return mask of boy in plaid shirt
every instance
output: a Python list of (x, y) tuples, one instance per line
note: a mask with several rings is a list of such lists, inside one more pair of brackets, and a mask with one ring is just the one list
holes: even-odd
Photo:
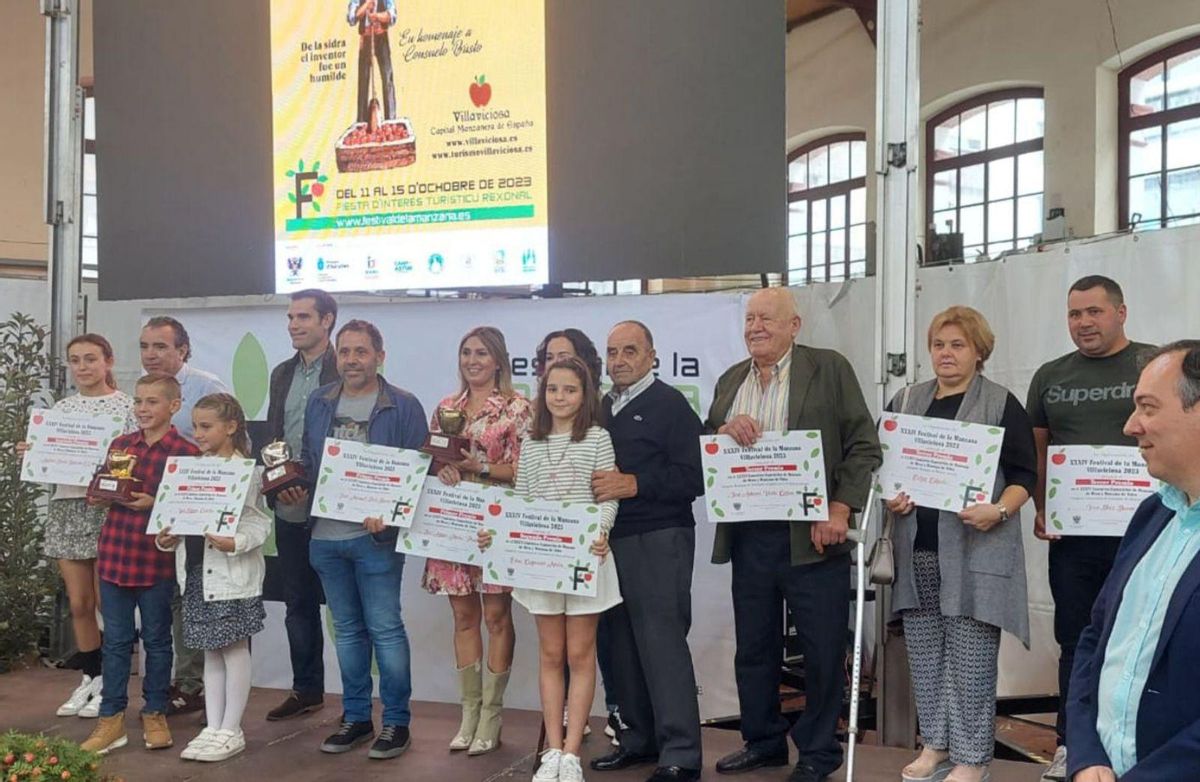
[(135, 641), (135, 610), (140, 611), (142, 640), (146, 655), (142, 718), (145, 744), (148, 749), (165, 749), (173, 744), (166, 717), (172, 663), (171, 604), (175, 579), (175, 554), (156, 549), (153, 535), (146, 534), (150, 511), (169, 456), (199, 456), (198, 448), (183, 438), (171, 424), (172, 415), (181, 407), (180, 383), (168, 375), (147, 375), (138, 380), (134, 398), (134, 413), (140, 430), (117, 438), (109, 450), (124, 450), (137, 458), (131, 475), (140, 481), (129, 502), (110, 506), (98, 542), (97, 573), (100, 584), (101, 610), (105, 625), (102, 698), (98, 724), (82, 748), (103, 754), (128, 743), (124, 722), (132, 648)]

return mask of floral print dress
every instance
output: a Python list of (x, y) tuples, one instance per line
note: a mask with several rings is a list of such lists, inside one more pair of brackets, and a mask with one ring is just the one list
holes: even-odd
[[(517, 464), (522, 442), (528, 434), (532, 418), (532, 409), (528, 400), (519, 394), (506, 398), (494, 390), (481, 409), (467, 421), (462, 436), (471, 438), (481, 459), (491, 464)], [(430, 558), (426, 560), (422, 581), (423, 588), (432, 594), (462, 596), (475, 593), (494, 594), (511, 592), (511, 587), (483, 584), (481, 567)], [(443, 398), (436, 408), (466, 409), (469, 391)], [(435, 409), (430, 426), (431, 433), (441, 431)]]

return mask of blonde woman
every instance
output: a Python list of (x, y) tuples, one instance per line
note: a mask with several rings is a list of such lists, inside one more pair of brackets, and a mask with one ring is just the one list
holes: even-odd
[[(499, 747), (502, 708), (515, 646), (510, 588), (484, 584), (480, 567), (433, 559), (426, 560), (422, 586), (432, 594), (448, 596), (454, 617), (454, 649), (463, 709), (460, 727), (449, 746), (452, 751), (466, 750), (469, 755), (485, 754)], [(509, 357), (503, 334), (495, 327), (481, 326), (471, 330), (461, 339), (458, 352), (460, 386), (457, 392), (442, 399), (437, 408), (450, 408), (466, 412), (466, 424), (461, 434), (472, 441), (471, 451), (462, 453), (462, 459), (441, 469), (438, 477), (449, 486), (465, 480), (512, 485), (521, 445), (529, 430), (531, 414), (529, 401), (513, 390)], [(488, 636), (487, 660), (485, 665), (481, 624), (486, 624)], [(430, 432), (441, 431), (436, 410), (430, 423)]]

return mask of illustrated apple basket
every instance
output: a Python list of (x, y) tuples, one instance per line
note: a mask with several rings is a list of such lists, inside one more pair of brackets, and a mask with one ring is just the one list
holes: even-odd
[(406, 117), (383, 121), (375, 132), (371, 133), (366, 122), (355, 122), (338, 138), (335, 148), (337, 170), (342, 173), (367, 171), (409, 166), (416, 161), (416, 142), (410, 119)]

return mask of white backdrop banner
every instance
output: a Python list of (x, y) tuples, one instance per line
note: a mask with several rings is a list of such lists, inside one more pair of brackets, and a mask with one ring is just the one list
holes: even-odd
[[(706, 414), (716, 379), (728, 366), (746, 356), (741, 327), (744, 294), (682, 295), (522, 301), (468, 301), (391, 304), (348, 304), (338, 314), (339, 325), (353, 318), (366, 319), (381, 328), (386, 355), (383, 373), (388, 381), (414, 392), (429, 416), (440, 399), (458, 388), (457, 349), (461, 335), (476, 325), (493, 325), (505, 334), (512, 361), (515, 386), (529, 397), (536, 391), (532, 365), (536, 346), (547, 332), (572, 326), (588, 333), (603, 355), (607, 332), (618, 320), (635, 319), (644, 322), (654, 334), (659, 378), (681, 390), (701, 417)], [(142, 318), (169, 313), (185, 324), (193, 344), (193, 366), (217, 373), (235, 392), (252, 421), (266, 418), (269, 371), (292, 354), (283, 306), (271, 307), (145, 310)], [(690, 637), (700, 690), (701, 714), (706, 718), (738, 713), (732, 666), (734, 647), (728, 568), (710, 565), (713, 527), (698, 517), (693, 596), (694, 622)], [(406, 564), (402, 604), (412, 649), (413, 694), (416, 699), (456, 702), (458, 697), (451, 647), (452, 625), (449, 603), (420, 590), (422, 559), (413, 557)], [(292, 684), (281, 603), (269, 603), (266, 630), (255, 638), (254, 685), (287, 689)], [(507, 703), (518, 708), (538, 709), (536, 631), (529, 615), (516, 606), (517, 650)], [(325, 660), (327, 689), (339, 693), (340, 682), (328, 618)]]

